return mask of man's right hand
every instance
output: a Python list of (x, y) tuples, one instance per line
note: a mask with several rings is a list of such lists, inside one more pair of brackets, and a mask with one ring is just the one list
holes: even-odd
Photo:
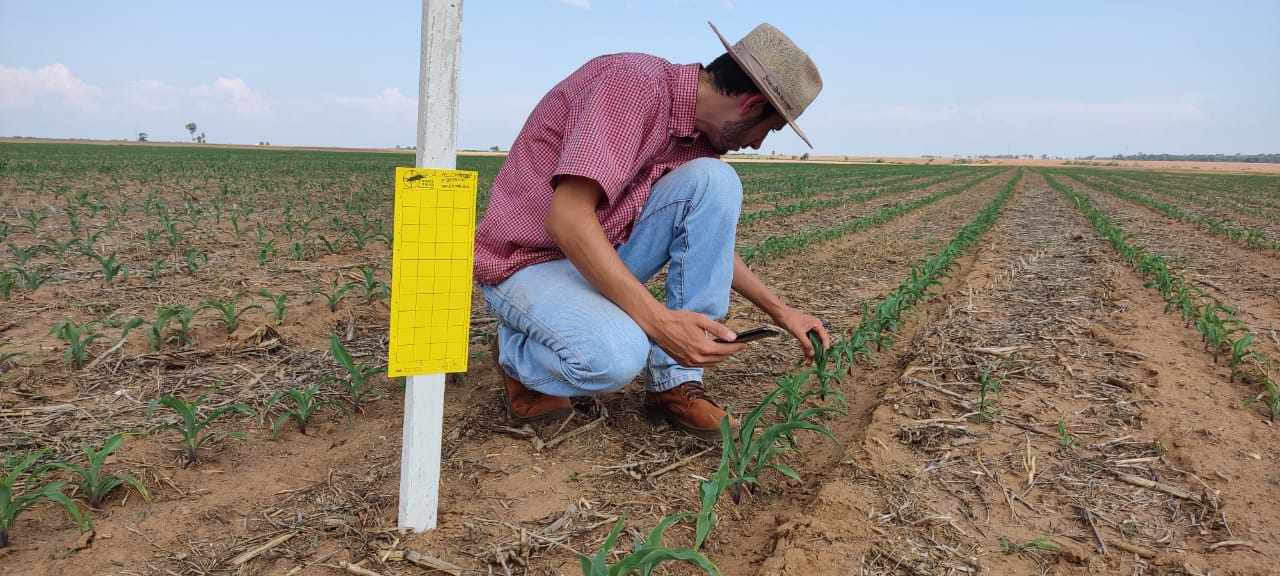
[[(746, 344), (734, 343), (735, 333), (727, 327), (699, 313), (677, 310), (668, 310), (650, 322), (642, 323), (642, 327), (657, 344), (682, 366), (691, 367), (706, 367), (722, 362), (730, 356), (746, 348)], [(722, 343), (715, 342), (714, 337), (729, 341)]]

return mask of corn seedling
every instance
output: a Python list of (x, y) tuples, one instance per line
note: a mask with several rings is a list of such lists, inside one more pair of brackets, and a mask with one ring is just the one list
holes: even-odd
[(334, 400), (316, 397), (325, 382), (321, 382), (311, 386), (288, 390), (275, 392), (266, 403), (263, 409), (263, 415), (282, 399), (287, 397), (293, 400), (294, 408), (288, 409), (276, 419), (272, 429), (273, 437), (277, 435), (281, 426), (290, 419), (297, 419), (299, 433), (306, 435), (307, 431), (307, 423), (312, 415), (323, 406), (331, 406), (343, 414), (347, 418), (348, 428), (352, 423), (352, 418), (346, 408)]
[(194, 275), (202, 265), (208, 265), (208, 255), (196, 249), (188, 249), (184, 252), (185, 264), (185, 268), (188, 274)]
[(265, 267), (269, 257), (274, 257), (277, 253), (274, 238), (273, 240), (260, 244), (257, 256), (257, 261), (260, 267)]
[(610, 565), (607, 560), (620, 534), (626, 519), (624, 512), (599, 550), (593, 556), (579, 554), (580, 566), (584, 576), (624, 576), (637, 573), (644, 575), (652, 574), (659, 565), (668, 561), (680, 561), (693, 564), (701, 568), (709, 574), (719, 575), (720, 571), (706, 556), (694, 549), (665, 547), (661, 545), (661, 540), (667, 528), (691, 514), (687, 513), (676, 514), (663, 519), (645, 538), (636, 538), (634, 550), (614, 564)]
[(375, 298), (383, 298), (388, 295), (389, 289), (385, 283), (375, 278), (380, 266), (375, 265), (371, 266), (357, 268), (361, 274), (361, 279), (354, 284), (361, 290), (365, 304), (371, 304)]
[[(9, 546), (12, 531), (17, 519), (24, 512), (44, 500), (61, 506), (75, 522), (82, 533), (92, 529), (92, 520), (82, 515), (79, 508), (62, 490), (65, 483), (60, 481), (40, 485), (39, 477), (43, 471), (41, 466), (29, 473), (26, 471), (44, 454), (40, 452), (28, 456), (0, 477), (0, 549)], [(16, 495), (15, 488), (18, 484), (24, 487), (22, 493)]]
[(1001, 545), (1002, 551), (1006, 554), (1015, 554), (1030, 549), (1034, 549), (1052, 551), (1058, 550), (1058, 546), (1054, 544), (1051, 538), (1046, 536), (1037, 538), (1028, 542), (1019, 544), (1012, 542), (1007, 538), (1001, 537)]
[(67, 343), (68, 347), (64, 354), (65, 361), (72, 365), (73, 370), (79, 370), (85, 363), (87, 352), (87, 348), (93, 341), (106, 336), (92, 327), (92, 322), (87, 322), (83, 324), (77, 324), (70, 320), (54, 324), (50, 334)]
[(294, 261), (299, 261), (308, 260), (311, 252), (310, 248), (303, 243), (299, 242), (295, 242), (291, 246), (290, 250)]
[(46, 246), (40, 244), (29, 246), (25, 248), (20, 247), (11, 241), (7, 245), (17, 261), (19, 266), (25, 266), (29, 261), (38, 256), (46, 250)]
[(317, 234), (313, 238), (323, 246), (327, 254), (337, 254), (341, 249), (342, 240), (346, 233), (344, 232), (338, 235), (333, 241), (329, 240), (326, 236)]
[(51, 265), (47, 264), (43, 264), (34, 267), (29, 270), (25, 267), (13, 268), (12, 271), (16, 273), (19, 279), (19, 283), (25, 290), (33, 292), (37, 290), (52, 278), (49, 272)]
[(820, 433), (836, 441), (835, 436), (824, 426), (811, 422), (809, 418), (823, 412), (835, 410), (829, 407), (816, 407), (790, 414), (788, 419), (763, 427), (761, 420), (766, 409), (775, 406), (775, 399), (787, 392), (788, 387), (780, 386), (769, 394), (749, 413), (743, 419), (736, 434), (730, 429), (727, 417), (720, 422), (720, 431), (731, 477), (729, 483), (732, 487), (732, 497), (735, 504), (740, 503), (742, 490), (759, 484), (759, 474), (765, 470), (772, 469), (798, 482), (802, 481), (797, 472), (787, 465), (776, 459), (796, 448), (790, 439), (795, 430), (808, 430)]
[(285, 317), (287, 310), (286, 303), (287, 293), (282, 292), (276, 296), (266, 289), (262, 289), (257, 293), (261, 296), (267, 299), (272, 304), (273, 308), (270, 316), (275, 320), (276, 325), (281, 325)]
[(166, 395), (150, 402), (146, 412), (147, 422), (152, 420), (156, 406), (161, 405), (169, 407), (179, 415), (180, 423), (168, 423), (157, 425), (148, 432), (152, 433), (163, 430), (172, 430), (181, 435), (181, 448), (187, 465), (196, 463), (198, 459), (198, 449), (208, 442), (225, 437), (245, 439), (246, 435), (240, 432), (228, 431), (206, 433), (205, 429), (215, 420), (222, 415), (233, 411), (244, 415), (253, 416), (257, 413), (251, 408), (241, 403), (227, 404), (214, 409), (201, 419), (199, 414), (201, 406), (210, 392), (205, 392), (189, 403), (181, 398), (171, 395)]
[(352, 356), (339, 340), (338, 336), (335, 332), (331, 337), (331, 351), (335, 359), (347, 372), (347, 377), (344, 382), (353, 399), (353, 406), (356, 411), (363, 413), (362, 400), (367, 395), (378, 397), (384, 396), (385, 392), (379, 389), (370, 387), (368, 382), (370, 378), (380, 372), (381, 368), (377, 366), (368, 366), (366, 362), (356, 363)]
[(262, 307), (256, 304), (252, 304), (241, 308), (236, 307), (238, 300), (242, 294), (237, 293), (231, 297), (229, 301), (224, 302), (215, 300), (208, 300), (204, 301), (204, 307), (215, 310), (220, 314), (219, 319), (226, 325), (228, 335), (234, 333), (238, 326), (239, 321), (242, 315), (248, 311), (256, 309), (261, 311)]
[(981, 387), (979, 391), (978, 406), (978, 411), (967, 418), (974, 422), (981, 423), (990, 421), (1001, 412), (996, 408), (991, 408), (998, 405), (1000, 401), (1000, 393), (1001, 381), (991, 376), (991, 372), (1002, 363), (1003, 359), (997, 359), (986, 367), (983, 370), (980, 380)]
[(34, 209), (29, 209), (22, 214), (27, 224), (27, 232), (33, 236), (37, 234), (39, 225), (47, 216), (43, 208), (38, 210)]
[(169, 320), (179, 313), (179, 307), (175, 306), (158, 306), (156, 313), (156, 320), (151, 323), (145, 332), (152, 351), (159, 351), (167, 340), (167, 335), (166, 326)]
[(168, 336), (168, 341), (177, 340), (184, 346), (190, 346), (194, 344), (193, 337), (191, 333), (191, 323), (197, 314), (205, 307), (189, 308), (183, 305), (176, 305), (177, 312), (172, 318), (178, 322), (178, 331)]
[(321, 288), (314, 289), (313, 293), (324, 295), (331, 312), (336, 312), (337, 306), (347, 291), (355, 287), (355, 283), (350, 283), (339, 285), (340, 277), (335, 277), (331, 284), (330, 290), (326, 291)]
[(111, 285), (117, 276), (122, 275), (122, 280), (127, 281), (129, 276), (129, 269), (127, 265), (119, 264), (116, 263), (116, 252), (112, 252), (109, 256), (105, 257), (95, 252), (91, 252), (89, 256), (98, 262), (104, 275), (104, 281), (107, 286)]
[(12, 290), (16, 283), (12, 271), (2, 271), (0, 274), (0, 299), (9, 300), (11, 296)]
[(1057, 430), (1059, 437), (1061, 446), (1066, 447), (1070, 447), (1077, 444), (1076, 440), (1070, 435), (1066, 428), (1063, 420), (1059, 420), (1057, 423)]
[(158, 258), (154, 261), (147, 278), (153, 281), (157, 281), (166, 265), (166, 261), (162, 258)]
[(100, 231), (90, 234), (86, 234), (84, 240), (79, 242), (81, 247), (81, 251), (84, 255), (92, 257), (97, 252), (96, 247), (97, 242), (106, 231)]
[(149, 501), (149, 494), (141, 482), (131, 475), (103, 474), (102, 467), (107, 457), (120, 448), (126, 433), (118, 432), (107, 439), (99, 451), (86, 442), (82, 445), (87, 457), (88, 467), (64, 462), (52, 462), (45, 467), (65, 470), (79, 477), (69, 483), (84, 493), (91, 509), (99, 509), (103, 500), (116, 488), (126, 483), (133, 487), (144, 499)]

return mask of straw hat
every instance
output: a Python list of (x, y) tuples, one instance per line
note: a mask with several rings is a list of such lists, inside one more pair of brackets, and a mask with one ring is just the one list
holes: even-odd
[(812, 144), (796, 124), (796, 120), (819, 93), (822, 87), (822, 80), (816, 67), (807, 54), (778, 29), (767, 23), (762, 23), (735, 44), (731, 45), (712, 23), (708, 22), (724, 45), (729, 54), (750, 77), (788, 122), (792, 129), (812, 148)]

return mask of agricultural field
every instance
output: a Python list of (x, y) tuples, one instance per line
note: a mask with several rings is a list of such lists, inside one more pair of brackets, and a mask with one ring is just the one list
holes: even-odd
[[(812, 365), (800, 363), (796, 342), (767, 339), (707, 372), (708, 389), (744, 423), (726, 442), (709, 442), (645, 422), (639, 383), (611, 396), (578, 399), (571, 419), (537, 430), (505, 421), (500, 380), (488, 352), (495, 324), (476, 293), (468, 372), (448, 377), (438, 529), (415, 535), (396, 530), (403, 383), (385, 376), (391, 257), (393, 167), (413, 165), (408, 153), (0, 142), (0, 575), (123, 574), (605, 574), (604, 566), (658, 566), (655, 573), (939, 575), (1014, 574), (1274, 574), (1280, 558), (1280, 440), (1280, 175), (1171, 172), (1105, 167), (752, 162), (736, 164), (746, 188), (737, 251), (787, 302), (823, 317), (835, 341)], [(480, 213), (502, 157), (459, 156), (458, 167), (480, 172)], [(736, 296), (726, 323), (743, 329), (767, 319)]]

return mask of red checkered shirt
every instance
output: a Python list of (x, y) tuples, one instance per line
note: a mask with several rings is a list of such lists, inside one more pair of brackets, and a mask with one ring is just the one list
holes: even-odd
[(486, 284), (497, 284), (525, 266), (566, 257), (543, 227), (558, 177), (569, 175), (586, 177), (600, 183), (606, 197), (595, 212), (607, 238), (616, 246), (626, 242), (656, 180), (670, 170), (695, 158), (717, 156), (703, 135), (694, 129), (694, 122), (699, 64), (677, 65), (651, 55), (628, 53), (595, 57), (552, 89), (537, 105), (523, 127), (493, 185), (487, 210), (477, 230), (475, 246), (475, 279)]

